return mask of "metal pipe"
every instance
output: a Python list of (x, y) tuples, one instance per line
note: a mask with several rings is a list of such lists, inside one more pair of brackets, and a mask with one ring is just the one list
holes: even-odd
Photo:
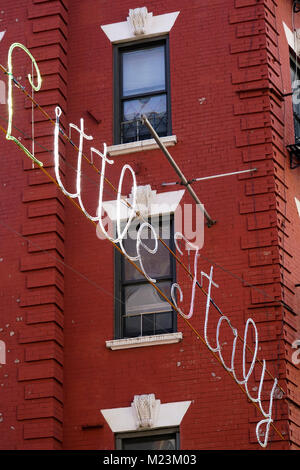
[[(258, 170), (256, 168), (252, 168), (254, 169), (243, 170), (235, 172), (220, 174), (210, 176), (206, 177), (195, 178), (189, 181), (190, 183), (194, 182), (207, 180), (222, 177), (236, 175), (244, 173), (253, 172)], [(176, 182), (162, 183), (162, 186), (170, 186), (172, 185), (181, 184), (180, 180)]]
[(180, 178), (183, 184), (187, 189), (197, 204), (199, 204), (201, 207), (207, 220), (208, 228), (216, 223), (210, 216), (206, 210), (196, 194), (186, 178), (170, 154), (164, 145), (161, 141), (158, 135), (144, 114), (142, 117), (142, 121), (147, 127), (151, 133), (156, 142), (167, 158), (167, 159), (173, 168)]
[(194, 181), (200, 181), (217, 178), (226, 176), (230, 176), (239, 174), (246, 173), (254, 171), (258, 171), (257, 170), (256, 168), (252, 169), (251, 169), (234, 172), (221, 174), (206, 177), (202, 177), (191, 180)]

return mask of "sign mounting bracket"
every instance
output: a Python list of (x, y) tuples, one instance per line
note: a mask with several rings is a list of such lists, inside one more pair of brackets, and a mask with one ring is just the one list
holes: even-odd
[(151, 133), (154, 139), (160, 148), (163, 152), (169, 162), (179, 177), (182, 183), (187, 189), (195, 201), (202, 209), (207, 220), (207, 226), (210, 227), (216, 223), (211, 217), (206, 210), (193, 189), (189, 182), (184, 175), (170, 154), (167, 149), (161, 141), (158, 135), (150, 123), (145, 115), (142, 116), (142, 121), (147, 127)]

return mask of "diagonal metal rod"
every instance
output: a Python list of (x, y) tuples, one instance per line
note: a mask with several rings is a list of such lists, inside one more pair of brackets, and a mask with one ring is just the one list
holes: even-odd
[(195, 201), (201, 208), (207, 220), (208, 228), (216, 223), (216, 221), (212, 219), (206, 210), (193, 189), (184, 175), (164, 145), (161, 141), (158, 135), (144, 114), (142, 117), (142, 121), (147, 127), (151, 133), (156, 142), (167, 158), (167, 159), (178, 175), (181, 179), (182, 183), (187, 189)]

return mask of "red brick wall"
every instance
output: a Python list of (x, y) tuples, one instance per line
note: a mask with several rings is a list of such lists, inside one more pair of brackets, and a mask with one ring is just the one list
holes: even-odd
[[(11, 142), (6, 142), (3, 134), (0, 145), (4, 157), (0, 176), (1, 198), (1, 220), (20, 235), (0, 225), (3, 252), (0, 276), (1, 299), (0, 338), (5, 340), (9, 349), (7, 363), (0, 368), (2, 420), (0, 424), (2, 448), (114, 449), (114, 437), (99, 409), (129, 407), (135, 394), (154, 393), (162, 403), (191, 400), (191, 405), (181, 424), (181, 449), (259, 449), (254, 428), (262, 416), (216, 359), (182, 319), (178, 317), (178, 331), (183, 331), (183, 341), (177, 344), (116, 351), (107, 350), (105, 341), (113, 338), (114, 281), (112, 244), (97, 239), (94, 227), (38, 168)], [(199, 263), (200, 268), (207, 272), (214, 264), (214, 280), (221, 286), (213, 291), (213, 298), (243, 338), (246, 319), (251, 316), (257, 324), (260, 345), (259, 358), (266, 359), (268, 369), (287, 393), (282, 399), (279, 392), (274, 403), (274, 424), (284, 437), (285, 441), (271, 428), (268, 449), (299, 448), (299, 369), (291, 362), (292, 342), (299, 337), (299, 293), (294, 286), (299, 280), (299, 220), (294, 200), (299, 194), (299, 169), (290, 171), (285, 147), (292, 139), (291, 99), (282, 97), (289, 89), (289, 53), (282, 27), (282, 19), (291, 27), (291, 1), (278, 4), (272, 0), (235, 0), (207, 2), (161, 2), (149, 0), (146, 6), (155, 15), (176, 11), (180, 13), (170, 33), (171, 88), (173, 134), (177, 135), (178, 143), (170, 152), (188, 178), (255, 168), (255, 173), (194, 183), (194, 189), (217, 224), (205, 230), (205, 240)], [(8, 30), (0, 44), (1, 63), (5, 63), (9, 44), (18, 41), (26, 45), (37, 59), (44, 79), (42, 90), (35, 95), (53, 119), (55, 106), (59, 104), (64, 112), (62, 123), (85, 121), (86, 132), (94, 136), (93, 145), (101, 150), (103, 142), (112, 145), (113, 95), (112, 45), (99, 26), (126, 20), (129, 9), (142, 6), (128, 0), (109, 2), (105, 0), (40, 1), (28, 0), (16, 7), (5, 0), (3, 28)], [(123, 164), (128, 162), (136, 170), (138, 185), (149, 184), (159, 192), (165, 191), (160, 183), (177, 180), (160, 150), (114, 157), (115, 164), (108, 169), (107, 176), (116, 187)], [(37, 155), (52, 173), (53, 125), (35, 110), (35, 131)], [(83, 200), (90, 213), (96, 209), (98, 177), (89, 164), (83, 161)], [(30, 135), (31, 104), (20, 91), (14, 89), (18, 125)], [(65, 184), (69, 191), (74, 190), (76, 153), (70, 145), (59, 143), (65, 162)], [(190, 323), (203, 335), (206, 296), (197, 290), (195, 312)], [(191, 282), (179, 266), (176, 275), (185, 295), (184, 311), (188, 310)], [(15, 63), (25, 83), (25, 63), (30, 72), (30, 64), (18, 50)], [(212, 310), (209, 333), (213, 345), (218, 313)], [(251, 387), (258, 389), (261, 368), (257, 365)], [(223, 339), (230, 351), (232, 333), (224, 328)], [(104, 193), (105, 200), (115, 199), (115, 194), (107, 184)], [(130, 193), (130, 183), (124, 181), (124, 194)], [(268, 377), (264, 397), (274, 381)], [(7, 116), (6, 106), (0, 105), (1, 114)], [(193, 203), (187, 193), (182, 202)], [(97, 426), (92, 429), (81, 429), (85, 424)]]
[[(4, 203), (1, 219), (8, 225), (0, 229), (4, 240), (3, 269), (1, 273), (1, 291), (5, 298), (10, 300), (10, 304), (1, 309), (1, 323), (5, 337), (11, 329), (15, 334), (7, 342), (7, 364), (3, 367), (1, 406), (3, 410), (1, 437), (2, 449), (60, 449), (62, 441), (63, 403), (62, 385), (63, 381), (63, 319), (64, 267), (61, 263), (64, 256), (64, 199), (57, 187), (12, 144), (6, 143), (3, 136), (1, 146), (7, 156), (0, 181), (7, 181), (2, 189)], [(1, 60), (5, 66), (9, 44), (20, 42), (28, 47), (38, 62), (43, 78), (43, 86), (37, 100), (53, 118), (54, 105), (59, 104), (65, 111), (67, 74), (66, 67), (67, 5), (64, 1), (46, 2), (34, 1), (30, 2), (18, 2), (17, 6), (4, 2), (2, 11), (3, 21), (3, 30), (7, 30), (1, 45)], [(53, 166), (52, 150), (53, 130), (47, 119), (35, 109), (34, 114), (35, 156), (44, 163), (44, 167), (50, 171)], [(13, 134), (30, 150), (32, 107), (30, 100), (14, 88), (13, 94), (15, 109), (13, 123)], [(30, 90), (25, 80), (26, 73), (31, 73), (31, 62), (23, 51), (15, 49), (13, 53), (13, 73)], [(4, 118), (8, 115), (2, 104), (1, 109)]]
[[(294, 136), (291, 115), (292, 106), (290, 97), (286, 97), (281, 106), (285, 124), (281, 133), (281, 138), (274, 151), (275, 159), (275, 180), (277, 200), (277, 208), (279, 227), (279, 253), (281, 269), (282, 298), (285, 307), (283, 315), (284, 322), (283, 326), (287, 363), (286, 367), (288, 400), (289, 407), (291, 448), (299, 449), (299, 367), (291, 361), (292, 354), (296, 351), (291, 346), (295, 340), (299, 338), (299, 331), (300, 327), (299, 320), (300, 302), (299, 287), (294, 286), (299, 283), (300, 274), (299, 263), (299, 240), (300, 234), (299, 217), (294, 198), (299, 198), (299, 179), (300, 173), (299, 169), (290, 170), (284, 147), (289, 144), (293, 143)], [(291, 1), (279, 2), (277, 16), (278, 34), (278, 58), (282, 64), (281, 75), (283, 93), (288, 94), (291, 90), (289, 71), (289, 53), (283, 30), (283, 21), (292, 30), (300, 26), (300, 18), (299, 13), (291, 14)]]

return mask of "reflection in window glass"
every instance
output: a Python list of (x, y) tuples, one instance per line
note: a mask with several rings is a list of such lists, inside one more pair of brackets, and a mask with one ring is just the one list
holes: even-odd
[(126, 439), (122, 439), (122, 449), (125, 450), (176, 450), (176, 440), (175, 435), (170, 435), (166, 436), (151, 436), (138, 438)]
[(133, 120), (137, 118), (141, 118), (143, 114), (150, 116), (153, 121), (154, 117), (152, 114), (157, 116), (157, 121), (160, 117), (161, 121), (165, 115), (166, 111), (166, 95), (162, 94), (151, 97), (147, 97), (128, 100), (124, 102), (123, 111), (123, 121), (129, 121)]
[[(147, 283), (140, 285), (131, 285), (125, 287), (125, 311), (126, 315), (139, 314), (145, 313), (160, 312), (170, 311), (171, 309), (169, 304), (152, 285)], [(170, 295), (171, 283), (167, 281), (168, 282), (161, 282), (157, 283), (157, 287), (170, 299)]]
[[(152, 278), (156, 279), (156, 285), (161, 293), (156, 290), (135, 267), (124, 258), (121, 258), (121, 281), (122, 313), (120, 321), (120, 327), (124, 338), (170, 333), (176, 330), (176, 315), (167, 299), (171, 300), (171, 287), (174, 281), (174, 270), (173, 259), (167, 247), (173, 248), (173, 220), (169, 215), (149, 219), (157, 235), (165, 241), (166, 247), (158, 239), (158, 251), (153, 255), (141, 246), (140, 251), (145, 272)], [(136, 219), (131, 224), (129, 231), (123, 241), (123, 245), (127, 253), (131, 256), (136, 256), (136, 238), (141, 225), (140, 220)], [(155, 245), (154, 234), (148, 227), (144, 227), (141, 236), (144, 244), (152, 250)]]
[(144, 49), (140, 49), (123, 53), (123, 96), (129, 96), (151, 92), (165, 89), (165, 69), (164, 46), (162, 46)]
[(159, 41), (155, 40), (151, 44), (147, 42), (145, 44), (131, 45), (127, 47), (119, 46), (116, 64), (116, 69), (118, 70), (117, 81), (118, 85), (117, 98), (115, 102), (116, 120), (115, 132), (118, 143), (126, 143), (148, 139), (152, 139), (152, 135), (148, 129), (142, 122), (142, 115), (146, 116), (157, 133), (160, 137), (168, 135), (171, 131), (170, 106), (169, 74), (168, 57), (168, 43), (167, 38)]
[(141, 117), (145, 115), (159, 136), (164, 136), (167, 132), (168, 121), (167, 116), (167, 99), (166, 94), (161, 94), (163, 95), (149, 96), (123, 101), (123, 111), (121, 125), (122, 142), (127, 143), (131, 141), (143, 140), (152, 138), (152, 135), (146, 126), (142, 124)]
[[(149, 276), (155, 279), (162, 276), (171, 276), (171, 271), (170, 254), (166, 247), (162, 243), (158, 242), (158, 248), (156, 254), (150, 254), (145, 248), (141, 247), (141, 253), (143, 265)], [(158, 236), (162, 238), (168, 247), (170, 247), (171, 227), (171, 221), (169, 217), (164, 218), (161, 226), (158, 225), (158, 221), (150, 221)], [(133, 224), (133, 227), (124, 240), (123, 245), (127, 253), (131, 256), (137, 256), (136, 247), (136, 234), (140, 224)], [(124, 276), (125, 280), (144, 279), (144, 276), (137, 271), (131, 263), (125, 261), (124, 266)], [(155, 245), (152, 232), (148, 229), (144, 229), (141, 237), (146, 246), (153, 249)]]
[(299, 66), (297, 67), (295, 62), (291, 59), (290, 63), (291, 73), (291, 79), (293, 95), (293, 100), (292, 98), (293, 106), (294, 128), (295, 136), (295, 140), (297, 143), (300, 139), (300, 75)]

